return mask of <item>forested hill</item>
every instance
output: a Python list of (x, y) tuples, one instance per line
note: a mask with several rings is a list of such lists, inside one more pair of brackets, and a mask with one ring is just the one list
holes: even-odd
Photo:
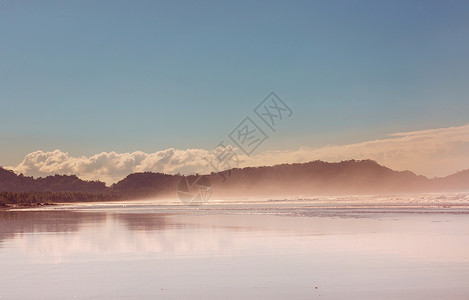
[(29, 191), (43, 192), (47, 191), (54, 192), (103, 192), (107, 190), (107, 188), (104, 182), (96, 181), (85, 181), (80, 179), (74, 175), (61, 175), (49, 176), (42, 178), (35, 178), (16, 174), (12, 171), (0, 167), (0, 191), (17, 192), (31, 192)]
[[(272, 166), (237, 168), (220, 173), (213, 173), (206, 175), (212, 187), (214, 195), (225, 196), (246, 196), (269, 195), (328, 194), (408, 192), (424, 192), (462, 190), (469, 190), (469, 169), (446, 177), (429, 179), (415, 174), (409, 171), (396, 171), (369, 160), (350, 160), (334, 163), (315, 161), (306, 163), (286, 164)], [(84, 181), (73, 175), (58, 175), (39, 178), (28, 177), (0, 168), (0, 192), (73, 192), (96, 193), (112, 193), (118, 197), (130, 199), (151, 196), (177, 197), (177, 191), (178, 183), (183, 176), (148, 172), (130, 174), (125, 178), (109, 187), (99, 181)], [(199, 176), (193, 175), (188, 178), (193, 181)]]

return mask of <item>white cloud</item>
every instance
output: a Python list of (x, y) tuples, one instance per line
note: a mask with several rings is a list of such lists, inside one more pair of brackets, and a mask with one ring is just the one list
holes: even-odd
[[(360, 143), (344, 145), (333, 145), (315, 149), (307, 147), (289, 151), (270, 151), (251, 156), (239, 155), (240, 167), (248, 166), (271, 165), (281, 163), (306, 162), (314, 160), (337, 161), (352, 159), (372, 159), (395, 170), (410, 170), (428, 176), (444, 176), (469, 167), (469, 124), (462, 126), (391, 134), (388, 138)], [(214, 170), (207, 162), (210, 152), (203, 149), (194, 149), (180, 150), (171, 148), (153, 153), (146, 153), (139, 151), (128, 153), (105, 152), (88, 157), (74, 157), (64, 152), (57, 150), (50, 152), (38, 151), (28, 154), (18, 166), (10, 168), (25, 175), (44, 176), (56, 174), (75, 174), (84, 179), (96, 179), (110, 183), (116, 182), (130, 173), (148, 171), (170, 173), (207, 173)]]
[(71, 156), (67, 153), (57, 150), (50, 152), (38, 151), (28, 154), (18, 166), (9, 168), (24, 174), (37, 177), (58, 174), (77, 174), (81, 179), (95, 180), (95, 179), (111, 183), (115, 182), (123, 178), (130, 173), (148, 171), (161, 172), (173, 174), (180, 172), (185, 174), (210, 171), (202, 159), (208, 154), (208, 150), (198, 149), (178, 150), (173, 148), (148, 154), (140, 151), (129, 153), (104, 152), (88, 157), (83, 156), (79, 157), (75, 157)]

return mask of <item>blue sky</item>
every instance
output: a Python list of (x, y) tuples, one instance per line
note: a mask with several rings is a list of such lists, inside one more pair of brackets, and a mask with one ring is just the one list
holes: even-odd
[(195, 148), (210, 149), (226, 136), (270, 91), (274, 91), (293, 109), (294, 114), (258, 151), (293, 150), (302, 146), (321, 147), (331, 144), (349, 144), (384, 138), (390, 133), (465, 125), (469, 119), (469, 1), (232, 1), (8, 1), (0, 0), (0, 141), (0, 165), (17, 165), (30, 153), (37, 150), (50, 151), (57, 149), (78, 156), (115, 151), (120, 153), (140, 150), (149, 153), (173, 147), (179, 149)]

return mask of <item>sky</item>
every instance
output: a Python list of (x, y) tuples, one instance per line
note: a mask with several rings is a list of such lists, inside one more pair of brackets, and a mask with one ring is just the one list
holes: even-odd
[[(248, 155), (238, 149), (241, 166), (316, 160), (372, 159), (398, 170), (410, 170), (426, 176), (443, 176), (469, 168), (469, 83), (469, 2), (465, 1), (72, 1), (0, 1), (0, 164), (27, 175), (76, 174), (85, 179), (99, 179), (111, 183), (134, 171), (199, 172), (206, 170), (201, 158), (222, 141), (237, 148), (229, 136), (247, 116), (269, 137)], [(253, 110), (273, 91), (291, 111), (291, 115), (278, 122), (274, 132)]]

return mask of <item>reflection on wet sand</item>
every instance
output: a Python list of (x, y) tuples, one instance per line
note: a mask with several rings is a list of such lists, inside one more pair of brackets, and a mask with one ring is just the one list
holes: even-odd
[[(254, 299), (264, 298), (283, 299), (287, 298), (304, 299), (317, 298), (346, 299), (394, 298), (399, 299), (438, 299), (443, 296), (453, 299), (466, 299), (469, 294), (467, 283), (469, 279), (469, 221), (464, 214), (379, 213), (356, 216), (343, 214), (311, 217), (301, 208), (302, 214), (278, 214), (270, 214), (273, 208), (263, 211), (244, 207), (236, 213), (197, 209), (161, 210), (165, 213), (148, 213), (137, 209), (113, 211), (62, 210), (44, 211), (0, 211), (0, 297), (7, 299), (53, 299), (76, 298), (81, 299), (136, 298), (143, 299), (166, 298), (174, 299), (181, 298), (216, 299), (220, 297)], [(46, 288), (52, 283), (54, 288)]]
[(81, 225), (85, 223), (90, 224), (98, 224), (103, 222), (106, 217), (106, 213), (82, 213), (67, 211), (0, 211), (0, 248), (5, 239), (13, 238), (18, 235), (33, 233), (54, 232), (75, 232), (79, 231)]

